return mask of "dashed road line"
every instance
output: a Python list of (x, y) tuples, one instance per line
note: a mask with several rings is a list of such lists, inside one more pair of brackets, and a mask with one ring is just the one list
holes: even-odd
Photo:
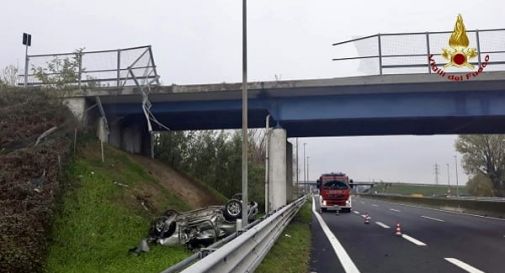
[(459, 260), (455, 258), (443, 258), (447, 261), (455, 265), (468, 272), (473, 273), (484, 273), (484, 271), (482, 271), (470, 265)]
[(383, 228), (387, 229), (391, 228), (389, 226), (381, 222), (375, 222), (375, 223)]
[(336, 237), (331, 231), (324, 220), (318, 212), (316, 212), (315, 204), (315, 200), (313, 198), (313, 203), (312, 207), (313, 213), (318, 221), (323, 231), (328, 239), (334, 250), (340, 262), (346, 273), (360, 273), (360, 272), (346, 251)]
[[(489, 219), (494, 220), (505, 221), (505, 218), (498, 218), (496, 217), (479, 215), (466, 212), (462, 212), (447, 210), (440, 209), (417, 205), (412, 205), (398, 202), (393, 204), (408, 207), (417, 208), (422, 209), (433, 210), (446, 213), (459, 215), (463, 215), (476, 217)], [(381, 202), (388, 203), (394, 203), (392, 202), (383, 201)]]
[(390, 208), (389, 210), (397, 212), (399, 212), (401, 211), (396, 209)]
[(400, 235), (405, 239), (419, 246), (426, 246), (426, 244), (412, 237), (405, 234)]
[(360, 214), (360, 212), (355, 210), (353, 212), (356, 214)]
[(376, 204), (372, 204), (372, 206), (377, 207), (379, 206)]
[(440, 219), (427, 216), (419, 216), (423, 218), (432, 220), (440, 222), (445, 222), (444, 220)]

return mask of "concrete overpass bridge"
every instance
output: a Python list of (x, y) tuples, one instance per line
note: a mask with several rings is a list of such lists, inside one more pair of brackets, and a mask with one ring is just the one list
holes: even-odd
[[(369, 76), (313, 80), (259, 82), (249, 83), (249, 128), (264, 128), (267, 116), (274, 128), (269, 137), (272, 148), (270, 152), (270, 192), (286, 193), (272, 201), (274, 208), (285, 204), (292, 186), (290, 172), (287, 168), (292, 165), (292, 147), (286, 138), (293, 137), (391, 135), (473, 134), (505, 133), (505, 72), (485, 72), (473, 80), (457, 82), (449, 81), (434, 74), (414, 74)], [(172, 130), (229, 129), (241, 128), (241, 104), (240, 83), (224, 84), (178, 85), (154, 87), (149, 96), (152, 106), (151, 111), (159, 121)], [(125, 88), (93, 89), (74, 91), (66, 101), (77, 116), (85, 119), (88, 124), (97, 125), (101, 139), (133, 153), (148, 153), (151, 141), (142, 107), (142, 96), (137, 88)], [(101, 107), (89, 108), (98, 102)], [(108, 128), (103, 127), (107, 119)]]

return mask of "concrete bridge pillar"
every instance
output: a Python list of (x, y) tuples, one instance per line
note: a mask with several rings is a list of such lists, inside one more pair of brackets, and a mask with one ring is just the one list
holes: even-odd
[(77, 97), (75, 98), (67, 98), (63, 99), (63, 104), (67, 106), (67, 107), (81, 124), (84, 124), (86, 121), (86, 115), (85, 110), (86, 112), (87, 103), (86, 98), (82, 97)]
[(294, 200), (293, 195), (293, 145), (289, 142), (287, 142), (286, 147), (286, 198), (287, 202), (290, 202)]
[(151, 137), (147, 129), (146, 121), (141, 118), (137, 119), (127, 118), (120, 118), (122, 119), (111, 120), (108, 125), (110, 130), (108, 138), (110, 144), (128, 152), (137, 154), (150, 155), (151, 143)]
[(270, 134), (269, 165), (269, 198), (270, 210), (274, 210), (286, 205), (287, 168), (286, 161), (286, 147), (287, 145), (286, 130), (279, 128), (273, 128)]

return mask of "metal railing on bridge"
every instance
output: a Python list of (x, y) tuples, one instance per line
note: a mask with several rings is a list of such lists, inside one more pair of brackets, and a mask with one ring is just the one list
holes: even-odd
[[(444, 31), (442, 32), (422, 32), (377, 34), (345, 41), (333, 44), (338, 50), (340, 56), (332, 60), (348, 65), (354, 61), (359, 61), (357, 68), (359, 74), (370, 75), (417, 73), (433, 73), (430, 65), (429, 56), (433, 53), (433, 58), (439, 66), (448, 64), (442, 55), (443, 48), (447, 48), (452, 31)], [(480, 66), (484, 61), (485, 56), (489, 54), (486, 71), (505, 71), (505, 29), (488, 29), (484, 30), (466, 30), (471, 47), (477, 49), (477, 57), (469, 63)], [(454, 68), (443, 68), (447, 72), (461, 72)]]
[(84, 87), (116, 87), (150, 85), (159, 85), (159, 76), (157, 72), (151, 47), (151, 45), (123, 49), (94, 51), (84, 51), (80, 50), (70, 53), (65, 53), (30, 55), (27, 56), (26, 64), (29, 73), (18, 76), (18, 85), (34, 86), (55, 85), (59, 84), (74, 85), (79, 88)]

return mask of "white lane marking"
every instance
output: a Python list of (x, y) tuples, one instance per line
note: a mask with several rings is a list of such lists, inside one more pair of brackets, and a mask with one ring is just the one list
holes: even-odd
[(372, 204), (372, 206), (377, 207), (379, 206), (376, 204)]
[[(496, 220), (505, 221), (505, 218), (498, 218), (496, 217), (479, 215), (465, 212), (461, 212), (446, 210), (428, 207), (425, 206), (413, 205), (402, 203), (395, 203), (382, 200), (381, 199), (382, 202), (392, 204), (408, 207), (424, 209), (433, 210), (446, 213), (461, 215), (464, 215), (476, 217), (489, 219)], [(365, 198), (367, 197), (362, 197)]]
[(407, 240), (419, 246), (426, 246), (426, 244), (412, 237), (405, 234), (402, 234), (402, 237)]
[(356, 214), (360, 214), (360, 212), (358, 211), (352, 211)]
[(360, 273), (360, 272), (346, 251), (336, 237), (331, 231), (324, 220), (318, 212), (316, 212), (315, 205), (315, 201), (313, 198), (313, 205), (312, 207), (313, 213), (318, 221), (323, 231), (328, 239), (340, 261), (340, 262), (346, 273)]
[(387, 225), (381, 222), (375, 222), (376, 224), (386, 229), (387, 229), (391, 228)]
[(482, 271), (474, 267), (459, 260), (455, 258), (443, 258), (447, 261), (463, 269), (468, 272), (473, 273), (484, 273), (484, 271)]
[(432, 220), (440, 222), (445, 222), (445, 221), (440, 219), (427, 216), (419, 216), (423, 218)]
[(389, 210), (397, 212), (399, 212), (401, 211), (396, 209), (390, 208)]
[(365, 204), (365, 202), (361, 201), (360, 202), (361, 204)]

